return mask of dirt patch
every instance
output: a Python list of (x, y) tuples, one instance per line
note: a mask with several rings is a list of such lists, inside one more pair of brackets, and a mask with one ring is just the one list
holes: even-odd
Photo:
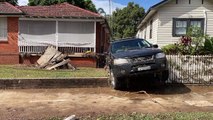
[[(19, 90), (0, 90), (0, 106), (1, 104), (0, 113), (0, 119), (22, 120), (29, 119), (44, 119), (55, 116), (62, 117), (70, 116), (74, 114), (78, 116), (84, 116), (91, 115), (93, 116), (102, 114), (125, 113), (130, 113), (134, 112), (147, 113), (174, 112), (189, 112), (202, 111), (204, 112), (209, 111), (209, 112), (213, 111), (213, 87), (205, 87), (198, 86), (194, 87), (187, 87), (183, 88), (177, 87), (169, 87), (153, 90), (146, 90), (147, 94), (143, 92), (139, 91), (130, 92), (122, 91), (116, 91), (109, 88), (82, 88), (60, 89), (41, 89)], [(174, 91), (181, 91), (180, 89), (187, 89), (191, 91), (181, 90), (184, 92), (171, 92)]]

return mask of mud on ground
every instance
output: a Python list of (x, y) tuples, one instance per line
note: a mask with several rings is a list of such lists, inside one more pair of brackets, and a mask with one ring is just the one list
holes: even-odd
[(42, 119), (46, 119), (54, 116), (61, 117), (66, 117), (72, 115), (83, 116), (87, 116), (89, 115), (94, 116), (102, 114), (125, 113), (139, 112), (142, 113), (152, 113), (175, 112), (195, 112), (199, 111), (206, 112), (213, 112), (213, 86), (206, 87), (200, 86), (186, 86), (183, 85), (179, 86), (165, 86), (160, 88), (144, 89), (139, 90), (128, 91), (116, 91), (109, 88), (82, 88), (60, 89), (36, 89), (14, 90), (0, 90), (0, 120), (15, 120)]

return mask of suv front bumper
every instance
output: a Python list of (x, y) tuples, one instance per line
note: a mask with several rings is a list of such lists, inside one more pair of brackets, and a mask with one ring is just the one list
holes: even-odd
[(155, 63), (149, 64), (128, 64), (118, 65), (114, 65), (111, 70), (113, 71), (115, 77), (130, 77), (142, 75), (147, 74), (156, 74), (161, 73), (168, 70), (167, 61), (166, 59), (159, 59), (161, 60), (157, 60)]

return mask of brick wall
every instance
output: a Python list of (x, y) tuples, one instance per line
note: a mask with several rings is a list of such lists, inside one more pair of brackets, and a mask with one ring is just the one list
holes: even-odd
[[(81, 57), (83, 58), (77, 57), (76, 58), (74, 57), (69, 58), (71, 59), (71, 62), (70, 62), (73, 66), (80, 67), (91, 67), (95, 68), (96, 66), (96, 59), (94, 58), (85, 58)], [(27, 64), (25, 65), (35, 64), (36, 62), (40, 57), (38, 56), (32, 56), (28, 57), (26, 57), (22, 58), (24, 59), (20, 58), (20, 64)]]
[(9, 17), (7, 18), (8, 30), (8, 34), (7, 41), (5, 42), (0, 42), (0, 64), (17, 64), (19, 63), (19, 59), (18, 42), (18, 17)]
[(71, 64), (78, 67), (91, 67), (95, 68), (96, 66), (96, 59), (94, 58), (70, 58), (71, 60)]

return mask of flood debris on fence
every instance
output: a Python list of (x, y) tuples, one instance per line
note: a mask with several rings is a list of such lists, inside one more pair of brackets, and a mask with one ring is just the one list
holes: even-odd
[(71, 59), (67, 58), (67, 55), (65, 55), (61, 52), (60, 52), (53, 47), (54, 46), (49, 46), (45, 51), (43, 55), (37, 60), (37, 67), (41, 68), (42, 69), (52, 70), (61, 69), (67, 69), (76, 70), (76, 68), (69, 63)]
[(212, 84), (213, 82), (213, 56), (202, 55), (196, 56), (198, 55), (192, 56), (194, 55), (167, 55), (167, 59), (168, 59), (170, 73), (169, 80), (168, 82), (177, 83), (181, 83), (198, 84)]

